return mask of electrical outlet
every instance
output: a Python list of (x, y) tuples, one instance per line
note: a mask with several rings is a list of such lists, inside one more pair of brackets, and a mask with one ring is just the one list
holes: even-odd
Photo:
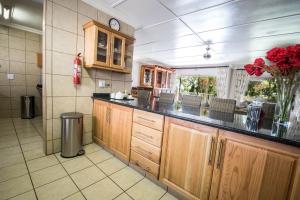
[(105, 87), (105, 80), (99, 80), (98, 83), (98, 87), (103, 88)]
[(10, 80), (14, 80), (14, 74), (7, 74), (7, 79)]

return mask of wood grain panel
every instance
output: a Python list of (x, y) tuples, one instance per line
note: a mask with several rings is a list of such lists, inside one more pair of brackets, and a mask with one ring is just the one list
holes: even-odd
[(177, 190), (190, 199), (208, 199), (210, 185), (212, 174), (212, 167), (213, 163), (209, 160), (214, 157), (214, 147), (213, 138), (216, 138), (217, 134), (217, 129), (212, 128), (208, 128), (204, 126), (171, 118), (166, 118), (163, 145), (160, 175), (160, 180), (174, 189)]
[(109, 108), (110, 104), (106, 102), (98, 100), (94, 100), (93, 119), (94, 139), (96, 142), (102, 144), (100, 145), (108, 146), (109, 142), (110, 129), (109, 128), (109, 115), (108, 117), (109, 112)]
[(261, 185), (263, 177), (263, 171), (262, 167), (265, 165), (266, 155), (267, 152), (263, 150), (242, 144), (231, 141), (226, 141), (226, 149), (224, 155), (224, 159), (221, 178), (218, 199), (258, 199)]
[(260, 200), (271, 199), (277, 200), (296, 199), (299, 197), (297, 185), (299, 187), (300, 175), (298, 170), (298, 161), (300, 154), (297, 154), (297, 149), (286, 145), (278, 144), (277, 145), (272, 142), (239, 134), (226, 131), (220, 131), (218, 142), (216, 159), (214, 169), (210, 195), (210, 200), (223, 199), (249, 199)]
[(132, 136), (133, 136), (142, 140), (157, 147), (161, 147), (162, 139), (162, 132), (159, 131), (145, 126), (139, 124), (134, 122), (133, 125), (132, 132)]
[(300, 198), (300, 160), (299, 157), (295, 165), (294, 172), (292, 176), (293, 177), (291, 182), (290, 193), (289, 192), (290, 196), (290, 200), (299, 200)]
[(134, 109), (133, 120), (135, 122), (142, 125), (155, 129), (161, 131), (163, 130), (164, 120), (164, 116), (162, 115), (157, 114), (143, 111), (136, 109)]
[(262, 180), (260, 192), (259, 199), (263, 200), (264, 199), (280, 200), (287, 199), (288, 195), (290, 183), (292, 179), (292, 174), (294, 169), (295, 163), (295, 158), (288, 156), (271, 152), (267, 152), (267, 157), (266, 162), (264, 168), (263, 180)]
[(129, 161), (130, 149), (131, 136), (132, 126), (132, 117), (133, 109), (124, 106), (120, 106), (115, 104), (111, 104), (110, 121), (110, 140), (109, 147), (119, 156), (123, 159)]
[(159, 171), (159, 165), (151, 161), (134, 151), (131, 151), (131, 155), (130, 160), (131, 163), (136, 165), (140, 167), (149, 173), (156, 177), (158, 177)]
[(137, 138), (133, 137), (132, 136), (131, 145), (131, 149), (134, 151), (138, 153), (144, 157), (158, 164), (160, 164), (160, 157), (161, 149), (152, 145), (148, 144), (145, 142)]

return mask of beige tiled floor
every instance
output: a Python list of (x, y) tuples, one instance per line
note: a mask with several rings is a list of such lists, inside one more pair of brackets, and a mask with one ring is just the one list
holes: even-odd
[(42, 139), (39, 134), (42, 129), (41, 119), (28, 120), (14, 119), (0, 119), (0, 200), (5, 199), (33, 200), (37, 199), (44, 200), (54, 200), (58, 199), (77, 200), (108, 200), (112, 199), (121, 200), (160, 200), (177, 200), (173, 196), (168, 193), (162, 188), (152, 182), (144, 176), (125, 164), (108, 152), (95, 144), (85, 145), (86, 154), (79, 157), (67, 159), (61, 157), (59, 153), (47, 156), (43, 153), (43, 146)]

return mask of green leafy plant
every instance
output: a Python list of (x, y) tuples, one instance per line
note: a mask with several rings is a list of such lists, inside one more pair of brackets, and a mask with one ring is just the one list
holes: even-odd
[(265, 99), (269, 101), (274, 101), (276, 100), (277, 90), (274, 78), (270, 78), (262, 81), (250, 81), (248, 88), (245, 94), (246, 97), (255, 98), (261, 98)]
[(214, 77), (193, 76), (180, 76), (182, 77), (177, 77), (177, 84), (178, 88), (182, 94), (183, 93), (195, 94), (197, 95), (201, 93), (208, 94), (215, 96), (216, 96), (216, 78)]

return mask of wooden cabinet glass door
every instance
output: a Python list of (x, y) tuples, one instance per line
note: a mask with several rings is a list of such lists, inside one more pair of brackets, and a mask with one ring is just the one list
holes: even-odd
[(130, 68), (131, 68), (133, 61), (133, 51), (134, 47), (133, 45), (133, 41), (131, 41), (127, 39), (125, 41), (125, 52), (124, 63), (125, 67)]
[(216, 140), (218, 131), (217, 129), (171, 118), (166, 118), (165, 124), (161, 164), (160, 173), (160, 180), (173, 189), (179, 191), (186, 196), (187, 199), (199, 199), (204, 200), (208, 199), (213, 168), (213, 164)]
[(119, 36), (115, 34), (112, 34), (112, 38), (111, 55), (111, 67), (116, 68), (123, 69), (125, 66), (124, 60), (125, 52), (125, 38)]
[(109, 66), (110, 62), (109, 56), (110, 52), (110, 35), (111, 33), (104, 29), (100, 28), (98, 28), (97, 31), (97, 41), (96, 46), (97, 44), (96, 53), (96, 63), (103, 66)]

